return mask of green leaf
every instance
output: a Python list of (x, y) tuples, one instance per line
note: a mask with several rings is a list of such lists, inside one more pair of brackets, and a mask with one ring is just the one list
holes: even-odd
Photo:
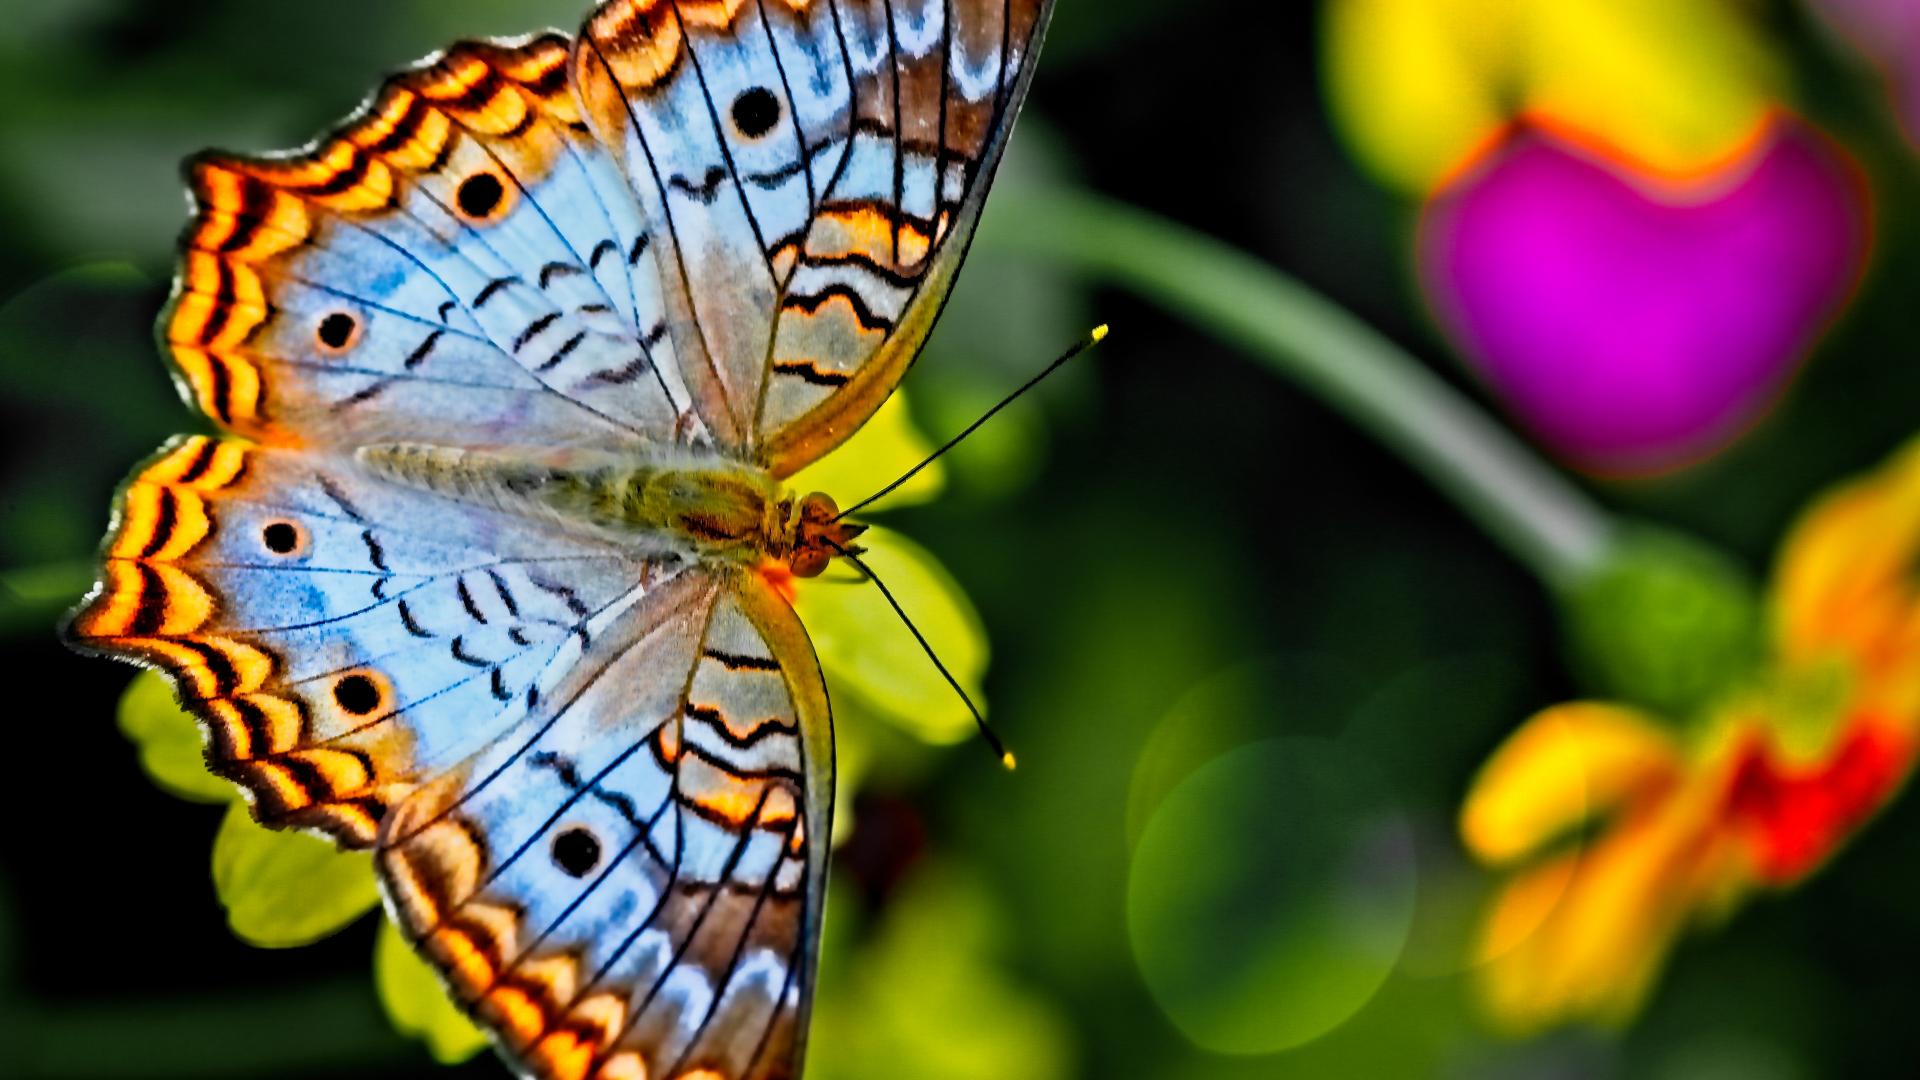
[[(876, 587), (859, 579), (850, 567), (838, 566), (820, 579), (798, 582), (796, 607), (813, 640), (834, 698), (856, 697), (859, 703), (927, 742), (950, 745), (969, 736), (975, 728), (971, 715)], [(958, 585), (930, 553), (897, 533), (876, 527), (862, 536), (859, 543), (868, 549), (862, 560), (884, 581), (947, 667), (983, 710), (986, 706), (979, 690), (988, 659), (988, 644), (979, 617)]]
[[(846, 444), (796, 475), (789, 484), (796, 492), (822, 491), (833, 497), (844, 509), (882, 489), (928, 457), (935, 448), (914, 425), (903, 394), (897, 391)], [(944, 464), (936, 461), (862, 514), (924, 503), (938, 496), (945, 484)]]
[(158, 673), (148, 671), (135, 676), (120, 700), (117, 717), (122, 733), (136, 745), (140, 763), (154, 783), (171, 794), (194, 801), (218, 804), (239, 800), (238, 787), (210, 773), (204, 763), (203, 738), (197, 721), (179, 706), (170, 683)]
[[(967, 437), (959, 449), (941, 460), (950, 468), (953, 484), (972, 496), (1000, 499), (1030, 487), (1041, 475), (1050, 450), (1049, 424), (1037, 401), (1003, 411)], [(952, 377), (939, 392), (917, 398), (932, 428), (945, 432), (961, 432), (996, 405), (1023, 377), (1017, 372), (998, 382), (989, 382), (983, 374), (973, 370), (966, 378)], [(956, 356), (946, 366), (959, 367), (971, 358)]]
[(935, 866), (919, 870), (889, 905), (873, 935), (857, 949), (847, 950), (849, 896), (838, 896), (827, 905), (826, 956), (809, 1048), (809, 1076), (821, 1080), (890, 1080), (901, 1075), (904, 1061), (915, 1080), (1053, 1080), (1074, 1074), (1070, 1031), (1055, 1004), (1021, 983), (1004, 967), (1004, 918), (980, 883), (953, 868)]
[(413, 949), (390, 920), (383, 920), (375, 946), (374, 969), (378, 995), (395, 1029), (405, 1035), (425, 1042), (434, 1059), (442, 1065), (457, 1065), (469, 1060), (488, 1047), (488, 1037), (456, 1007), (437, 974)]
[(270, 830), (253, 821), (245, 803), (235, 802), (229, 808), (214, 843), (212, 862), (214, 882), (234, 934), (253, 945), (265, 948), (288, 948), (310, 944), (343, 929), (379, 903), (370, 853), (341, 851), (330, 842), (305, 833)]

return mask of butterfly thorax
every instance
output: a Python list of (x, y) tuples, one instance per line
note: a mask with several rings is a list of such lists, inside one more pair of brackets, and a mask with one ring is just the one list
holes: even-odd
[(378, 478), (476, 505), (630, 543), (649, 552), (668, 549), (709, 562), (754, 563), (766, 558), (786, 562), (796, 577), (818, 576), (836, 555), (845, 554), (864, 527), (839, 522), (834, 500), (819, 492), (796, 498), (762, 467), (723, 456), (678, 450), (652, 453), (516, 448), (466, 449), (414, 443), (387, 443), (359, 448), (356, 458)]

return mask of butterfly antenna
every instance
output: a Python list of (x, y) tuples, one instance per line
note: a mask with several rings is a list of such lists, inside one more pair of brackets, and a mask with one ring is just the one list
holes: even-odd
[(830, 544), (874, 584), (902, 622), (909, 630), (944, 679), (964, 703), (975, 721), (979, 732), (1004, 767), (1011, 771), (1016, 768), (1017, 762), (1015, 757), (988, 723), (981, 712), (943, 662), (885, 583), (858, 555), (857, 550), (851, 550), (829, 540)]
[(1110, 328), (1103, 324), (1094, 329), (1044, 369), (987, 411), (969, 426), (921, 462), (882, 489), (841, 512), (833, 521), (837, 522), (880, 500), (903, 485), (961, 443), (1005, 408), (1038, 385), (1056, 371), (1107, 337)]

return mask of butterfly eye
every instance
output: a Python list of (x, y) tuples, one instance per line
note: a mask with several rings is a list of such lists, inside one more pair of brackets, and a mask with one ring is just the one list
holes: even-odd
[(824, 548), (811, 547), (795, 551), (790, 559), (790, 572), (797, 578), (808, 579), (817, 577), (826, 571), (831, 562), (832, 553)]
[(755, 87), (740, 94), (733, 102), (731, 113), (734, 125), (741, 135), (750, 139), (760, 138), (775, 128), (781, 117), (781, 104), (771, 91), (763, 87)]
[(595, 836), (587, 829), (577, 826), (564, 830), (553, 841), (552, 853), (555, 864), (564, 872), (573, 878), (583, 878), (598, 866), (601, 856), (601, 845)]
[(264, 527), (261, 534), (263, 546), (271, 553), (284, 556), (296, 554), (305, 546), (305, 537), (299, 525), (289, 521), (274, 521)]
[(316, 336), (322, 351), (336, 354), (344, 352), (357, 342), (360, 331), (360, 323), (354, 316), (344, 312), (335, 312), (324, 316), (317, 329)]
[(472, 223), (483, 223), (493, 220), (506, 201), (506, 190), (499, 177), (490, 172), (482, 172), (470, 176), (461, 183), (457, 192), (456, 201), (460, 214)]
[(333, 685), (332, 691), (335, 702), (345, 712), (356, 717), (367, 716), (380, 709), (387, 696), (382, 681), (372, 673), (364, 671), (354, 671), (341, 676)]

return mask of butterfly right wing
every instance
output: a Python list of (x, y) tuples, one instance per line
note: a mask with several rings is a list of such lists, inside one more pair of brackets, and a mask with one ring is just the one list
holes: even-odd
[(589, 17), (576, 45), (575, 82), (584, 118), (619, 161), (657, 233), (654, 245), (684, 377), (715, 441), (786, 477), (845, 441), (891, 393), (929, 333), (967, 247), (1035, 64), (1053, 0), (606, 0)]
[(811, 648), (792, 609), (757, 575), (689, 568), (662, 582), (598, 633), (586, 656), (543, 695), (543, 708), (496, 744), (400, 805), (383, 832), (379, 864), (397, 920), (525, 1075), (548, 1080), (695, 1076), (728, 1080), (775, 1080), (799, 1075), (817, 943), (833, 783), (828, 702)]

